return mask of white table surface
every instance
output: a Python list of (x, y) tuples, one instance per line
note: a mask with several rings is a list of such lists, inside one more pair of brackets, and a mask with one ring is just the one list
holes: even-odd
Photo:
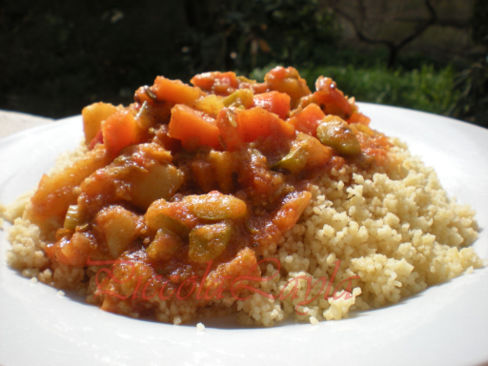
[(12, 111), (0, 110), (0, 138), (22, 131), (22, 130), (54, 122), (54, 119), (18, 112)]

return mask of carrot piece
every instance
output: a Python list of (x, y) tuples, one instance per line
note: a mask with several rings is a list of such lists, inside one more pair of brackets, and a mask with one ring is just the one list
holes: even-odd
[(286, 136), (291, 137), (294, 133), (294, 127), (290, 124), (285, 122), (275, 114), (268, 111), (260, 107), (256, 107), (249, 109), (240, 111), (236, 116), (238, 134), (244, 142), (250, 142), (262, 137), (266, 137), (273, 134), (279, 138), (279, 136)]
[(217, 125), (220, 131), (220, 136), (222, 144), (225, 150), (230, 151), (234, 151), (239, 149), (243, 144), (243, 142), (237, 128), (237, 123), (234, 116), (232, 111), (224, 107), (219, 113), (216, 120)]
[(158, 100), (162, 100), (171, 102), (176, 104), (180, 103), (190, 105), (192, 105), (198, 97), (199, 98), (203, 93), (198, 87), (193, 87), (178, 80), (173, 80), (160, 76), (155, 79), (153, 87), (152, 86), (151, 90), (156, 96)]
[(193, 149), (199, 146), (206, 146), (214, 148), (220, 148), (219, 129), (214, 119), (186, 105), (178, 104), (171, 109), (171, 118), (169, 124), (169, 136), (181, 141), (185, 149)]
[(314, 136), (316, 135), (316, 130), (319, 123), (325, 116), (325, 115), (319, 106), (315, 103), (311, 103), (305, 107), (305, 108), (289, 119), (289, 123), (290, 123), (294, 126), (296, 130), (301, 131)]
[(106, 119), (102, 124), (102, 128), (103, 142), (107, 152), (111, 156), (117, 156), (123, 148), (138, 143), (140, 139), (139, 136), (139, 130), (134, 115), (128, 110), (119, 110)]
[(253, 99), (255, 105), (263, 108), (269, 111), (277, 114), (280, 118), (285, 119), (290, 111), (290, 97), (288, 94), (275, 91), (270, 91), (272, 92), (268, 92), (255, 95)]
[(310, 201), (312, 196), (311, 192), (305, 191), (300, 192), (294, 192), (286, 196), (281, 207), (275, 214), (272, 220), (273, 224), (276, 225), (281, 232), (284, 233), (292, 228), (297, 222)]

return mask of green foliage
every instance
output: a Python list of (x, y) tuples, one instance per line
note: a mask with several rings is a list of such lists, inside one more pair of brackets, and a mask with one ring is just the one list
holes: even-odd
[(456, 89), (460, 90), (460, 95), (453, 111), (454, 115), (462, 119), (473, 122), (488, 128), (488, 52), (486, 48), (488, 45), (488, 2), (485, 0), (477, 0), (474, 5), (472, 24), (472, 35), (473, 41), (480, 45), (485, 45), (484, 51), (473, 60), (472, 63), (458, 74), (456, 80)]
[(488, 2), (485, 0), (476, 0), (474, 6), (473, 12), (472, 27), (472, 36), (474, 41), (481, 44), (488, 45)]
[(488, 127), (488, 58), (483, 58), (478, 61), (473, 63), (457, 75), (455, 86), (457, 90), (460, 90), (458, 99), (453, 109), (453, 115), (461, 119), (476, 123), (484, 127)]
[(302, 63), (308, 60), (319, 61), (323, 54), (323, 46), (332, 44), (338, 37), (338, 28), (330, 11), (319, 5), (317, 0), (289, 0), (219, 1), (207, 0), (192, 2), (188, 9), (191, 14), (191, 20), (186, 45), (189, 57), (185, 59), (185, 67), (193, 72), (217, 69), (238, 69), (248, 72), (258, 66), (263, 66), (271, 62), (291, 64)]
[[(358, 68), (350, 66), (329, 66), (304, 69), (300, 69), (300, 73), (307, 81), (312, 89), (315, 79), (320, 75), (325, 75), (333, 78), (339, 87), (345, 94), (354, 96), (360, 101), (394, 105), (446, 115), (450, 113), (454, 107), (460, 92), (454, 89), (454, 78), (455, 74), (450, 67), (437, 70), (428, 65), (424, 65), (419, 69), (408, 71), (400, 69), (394, 70), (389, 69), (384, 66), (380, 66), (365, 68)], [(252, 76), (262, 78), (270, 67), (253, 70)]]
[[(188, 0), (174, 1), (142, 0), (137, 3), (126, 0), (91, 0), (75, 3), (52, 0), (18, 0), (4, 2), (0, 10), (0, 69), (5, 71), (0, 79), (0, 108), (17, 110), (54, 117), (78, 114), (83, 106), (97, 100), (128, 104), (137, 86), (151, 83), (157, 74), (187, 80), (195, 73), (212, 70), (236, 70), (245, 75), (253, 71), (252, 76), (263, 76), (264, 66), (270, 64), (295, 65), (311, 84), (318, 74), (331, 75), (344, 91), (362, 101), (396, 105), (450, 115), (481, 124), (488, 125), (488, 67), (485, 53), (475, 57), (469, 66), (459, 72), (446, 66), (444, 61), (427, 60), (424, 55), (400, 55), (397, 70), (386, 69), (388, 54), (382, 47), (365, 50), (343, 41), (336, 19), (322, 0)], [(481, 46), (488, 46), (488, 1), (475, 0), (472, 27), (473, 40)]]

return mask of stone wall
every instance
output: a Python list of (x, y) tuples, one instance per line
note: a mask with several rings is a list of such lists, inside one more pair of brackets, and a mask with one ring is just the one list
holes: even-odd
[[(345, 41), (371, 48), (375, 44), (359, 39), (355, 27), (367, 38), (376, 42), (380, 40), (390, 42), (398, 43), (414, 32), (426, 22), (433, 21), (423, 33), (400, 50), (401, 54), (414, 53), (425, 55), (435, 59), (445, 60), (446, 58), (454, 62), (462, 62), (474, 54), (484, 52), (482, 48), (474, 44), (471, 38), (470, 21), (475, 0), (429, 0), (433, 10), (430, 12), (425, 0), (323, 0), (324, 5), (337, 9), (338, 19), (342, 27)], [(435, 14), (435, 19), (430, 18)]]

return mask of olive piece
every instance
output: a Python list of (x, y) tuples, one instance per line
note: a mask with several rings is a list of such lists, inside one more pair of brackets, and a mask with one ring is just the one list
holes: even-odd
[(348, 126), (347, 122), (337, 117), (333, 118), (334, 119), (328, 118), (317, 126), (317, 137), (323, 145), (327, 145), (333, 148), (341, 155), (348, 156), (355, 156), (361, 154), (361, 148), (358, 140), (355, 134)]

